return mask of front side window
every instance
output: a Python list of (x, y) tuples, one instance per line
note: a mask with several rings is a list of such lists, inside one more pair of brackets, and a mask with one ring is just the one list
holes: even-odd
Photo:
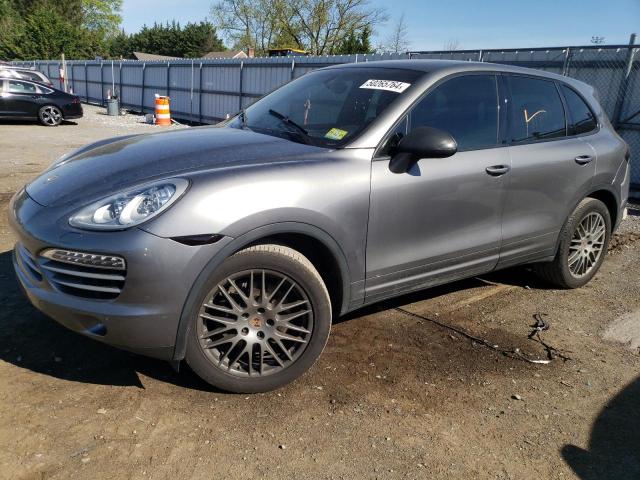
[(410, 88), (425, 72), (392, 68), (362, 68), (329, 69), (311, 72), (271, 93), (247, 108), (245, 112), (232, 119), (227, 125), (237, 128), (247, 128), (257, 132), (289, 139), (293, 141), (326, 147), (340, 146), (354, 139), (384, 111)]
[(445, 131), (452, 135), (457, 142), (459, 151), (493, 147), (497, 145), (498, 139), (498, 100), (496, 79), (494, 75), (469, 75), (452, 78), (444, 83), (431, 92), (414, 107), (410, 114), (410, 129), (427, 126), (437, 128)]
[(8, 93), (37, 93), (37, 88), (35, 85), (25, 82), (18, 81), (14, 80), (8, 80)]
[(508, 76), (511, 96), (510, 136), (512, 142), (525, 142), (550, 139), (566, 136), (566, 125), (564, 109), (559, 94), (553, 81), (516, 76)]
[(568, 108), (570, 120), (569, 131), (570, 135), (577, 135), (590, 132), (597, 128), (597, 121), (592, 111), (581, 97), (572, 89), (563, 84), (561, 88)]

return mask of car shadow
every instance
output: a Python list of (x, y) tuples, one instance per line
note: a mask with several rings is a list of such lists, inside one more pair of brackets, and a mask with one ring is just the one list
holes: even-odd
[[(34, 308), (21, 291), (13, 270), (11, 250), (0, 253), (0, 352), (0, 359), (17, 366), (65, 380), (107, 385), (144, 387), (140, 379), (139, 374), (181, 387), (205, 391), (218, 391), (200, 379), (182, 362), (180, 372), (176, 372), (165, 362), (126, 352), (85, 337), (63, 327)], [(477, 278), (468, 279), (420, 291), (371, 305), (334, 320), (336, 324), (360, 318), (373, 313), (417, 302), (435, 298), (454, 292), (482, 286), (490, 282), (498, 282), (514, 285), (546, 288), (528, 271), (518, 268)]]
[(441, 296), (460, 291), (484, 286), (492, 284), (501, 284), (525, 288), (530, 288), (540, 290), (547, 290), (555, 288), (537, 277), (528, 267), (514, 267), (480, 276), (449, 283), (410, 293), (375, 303), (349, 313), (344, 316), (334, 320), (334, 324), (341, 323), (379, 312), (408, 305), (414, 303), (437, 298)]
[(0, 348), (0, 360), (36, 372), (69, 381), (107, 385), (144, 387), (139, 374), (164, 382), (190, 389), (215, 392), (218, 391), (200, 379), (183, 364), (179, 372), (175, 372), (168, 363), (119, 350), (66, 329), (34, 308), (22, 293), (13, 269), (11, 251), (0, 252)]
[[(24, 125), (29, 126), (31, 125), (42, 126), (37, 119), (14, 119), (4, 118), (0, 120), (0, 125)], [(75, 121), (67, 120), (63, 120), (59, 126), (76, 126), (79, 124)]]
[(640, 376), (609, 402), (601, 411), (593, 424), (587, 451), (575, 445), (566, 445), (560, 450), (563, 458), (581, 480), (636, 480), (640, 478)]

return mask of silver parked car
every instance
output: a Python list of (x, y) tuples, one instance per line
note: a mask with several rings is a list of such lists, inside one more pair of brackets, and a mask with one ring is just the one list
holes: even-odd
[(12, 198), (10, 219), (18, 238), (14, 260), (17, 276), (32, 304), (65, 326), (103, 342), (179, 364), (184, 359), (205, 381), (229, 391), (256, 392), (277, 388), (297, 378), (317, 360), (328, 339), (332, 318), (382, 299), (519, 264), (533, 264), (543, 277), (563, 289), (587, 284), (603, 262), (610, 236), (622, 219), (629, 186), (629, 149), (612, 128), (591, 87), (569, 78), (521, 68), (481, 63), (409, 60), (342, 65), (314, 71), (278, 89), (221, 125), (103, 140), (66, 155)]
[(45, 86), (53, 87), (53, 85), (49, 78), (43, 73), (35, 69), (21, 68), (13, 66), (0, 65), (0, 77), (16, 79), (23, 79), (44, 84)]

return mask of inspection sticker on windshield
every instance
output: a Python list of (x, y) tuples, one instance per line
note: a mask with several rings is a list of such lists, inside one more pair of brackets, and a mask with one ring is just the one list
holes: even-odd
[(387, 80), (383, 80), (369, 79), (358, 88), (381, 90), (392, 91), (392, 92), (401, 93), (408, 88), (412, 84), (396, 81)]
[(344, 138), (347, 134), (348, 133), (347, 131), (336, 128), (332, 128), (325, 134), (325, 138), (333, 140), (340, 140)]

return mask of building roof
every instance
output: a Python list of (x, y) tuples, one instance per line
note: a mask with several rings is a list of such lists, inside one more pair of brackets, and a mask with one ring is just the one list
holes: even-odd
[(213, 58), (248, 58), (248, 55), (244, 51), (240, 50), (234, 51), (233, 49), (228, 51), (216, 51), (205, 54), (202, 58), (212, 59)]
[(174, 57), (161, 55), (153, 54), (142, 52), (133, 52), (137, 60), (147, 61), (162, 60), (174, 60), (180, 58), (178, 57)]

